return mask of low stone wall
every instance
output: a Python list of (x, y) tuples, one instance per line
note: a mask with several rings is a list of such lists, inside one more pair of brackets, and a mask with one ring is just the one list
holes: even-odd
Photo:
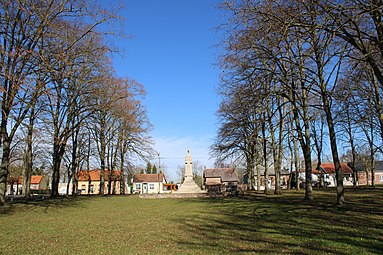
[(217, 195), (213, 196), (207, 193), (181, 193), (173, 192), (175, 193), (170, 193), (152, 194), (139, 194), (139, 198), (150, 198), (154, 199), (165, 198), (201, 198), (218, 197), (216, 196)]

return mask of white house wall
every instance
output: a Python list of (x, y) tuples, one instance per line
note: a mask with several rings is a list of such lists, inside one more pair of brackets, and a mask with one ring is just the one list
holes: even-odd
[[(143, 188), (144, 184), (147, 184), (148, 190), (147, 188), (147, 192), (148, 194), (155, 193), (164, 193), (163, 188), (163, 183), (153, 182), (146, 182), (144, 183), (133, 183), (133, 193), (137, 193), (141, 194), (144, 193)], [(140, 188), (138, 190), (137, 185), (138, 184), (140, 185)]]

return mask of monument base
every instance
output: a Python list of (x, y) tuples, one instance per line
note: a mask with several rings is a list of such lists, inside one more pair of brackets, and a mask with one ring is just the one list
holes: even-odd
[(186, 176), (184, 181), (181, 185), (177, 192), (175, 193), (207, 193), (199, 188), (197, 184), (196, 184), (191, 176)]

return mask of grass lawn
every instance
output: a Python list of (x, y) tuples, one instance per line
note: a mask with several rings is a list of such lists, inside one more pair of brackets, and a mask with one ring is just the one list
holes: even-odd
[(15, 203), (0, 209), (0, 229), (1, 235), (0, 254), (233, 254), (237, 253), (272, 254), (383, 254), (383, 188), (369, 189), (360, 188), (355, 190), (346, 190), (346, 204), (339, 208), (334, 206), (336, 196), (334, 190), (315, 191), (315, 203), (303, 202), (304, 192), (289, 191), (280, 196), (256, 194), (250, 196), (235, 198), (184, 199), (140, 199), (136, 196), (86, 197), (71, 199), (48, 200), (43, 202)]

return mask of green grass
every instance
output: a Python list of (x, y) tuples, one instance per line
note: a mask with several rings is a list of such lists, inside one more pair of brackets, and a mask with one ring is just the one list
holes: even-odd
[(0, 209), (0, 254), (234, 254), (238, 253), (269, 254), (381, 254), (383, 250), (383, 188), (376, 189), (351, 189), (346, 191), (346, 204), (342, 207), (335, 207), (335, 190), (315, 191), (315, 201), (311, 203), (303, 202), (303, 192), (290, 191), (281, 196), (254, 194), (250, 196), (235, 198), (188, 199), (140, 199), (136, 196), (90, 197), (80, 197), (76, 199), (64, 199), (25, 203), (15, 203)]

